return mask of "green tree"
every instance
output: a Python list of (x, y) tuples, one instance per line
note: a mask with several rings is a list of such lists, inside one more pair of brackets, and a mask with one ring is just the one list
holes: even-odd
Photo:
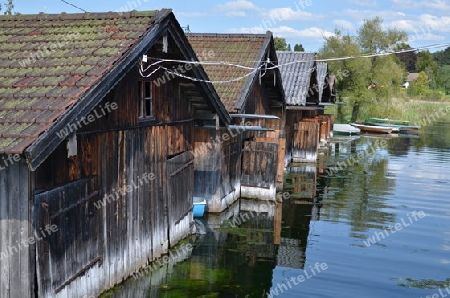
[[(417, 55), (415, 51), (411, 51), (412, 48), (411, 48), (409, 44), (404, 43), (400, 43), (393, 49), (397, 52), (401, 53), (396, 53), (397, 58), (404, 64), (407, 71), (410, 72), (416, 72)], [(399, 51), (406, 50), (403, 52)]]
[(304, 52), (305, 50), (302, 45), (303, 44), (295, 44), (294, 47), (294, 51), (297, 52)]
[(288, 44), (287, 49), (287, 51), (292, 51), (291, 46), (292, 45)]
[(431, 91), (429, 87), (430, 83), (430, 79), (426, 73), (427, 72), (421, 71), (416, 81), (412, 82), (411, 83), (409, 88), (408, 89), (408, 94), (411, 96), (422, 96), (430, 94)]
[(444, 65), (440, 67), (440, 76), (442, 84), (442, 88), (445, 90), (445, 94), (450, 94), (450, 65)]
[[(403, 67), (398, 61), (395, 56), (382, 56), (383, 57), (349, 59), (329, 62), (331, 72), (335, 74), (338, 80), (336, 87), (338, 92), (339, 99), (344, 100), (350, 107), (350, 119), (352, 122), (359, 119), (361, 109), (366, 108), (365, 116), (371, 115), (376, 116), (386, 116), (392, 109), (391, 97), (395, 94), (405, 78), (406, 73)], [(320, 49), (319, 53), (322, 58), (357, 56), (367, 53), (389, 51), (395, 48), (397, 44), (403, 42), (407, 37), (405, 32), (394, 29), (390, 29), (384, 30), (382, 26), (382, 19), (378, 17), (371, 20), (366, 20), (358, 31), (358, 36), (343, 35), (341, 31), (336, 28), (334, 36), (326, 38), (324, 46)], [(378, 87), (373, 89), (367, 89), (371, 81), (378, 81)], [(337, 118), (340, 122), (343, 115), (339, 115), (339, 106)], [(346, 76), (338, 76), (339, 73), (346, 73)]]
[(286, 51), (287, 49), (287, 43), (285, 38), (278, 37), (274, 37), (274, 45), (276, 50), (279, 51)]
[(383, 19), (379, 17), (375, 17), (374, 19), (364, 20), (363, 25), (359, 28), (358, 32), (357, 39), (361, 47), (361, 51), (365, 53), (376, 53), (390, 51), (396, 48), (399, 43), (407, 41), (407, 36), (406, 32), (395, 29), (388, 29), (384, 30), (382, 25), (383, 23)]
[(438, 87), (443, 89), (442, 90), (446, 93), (444, 94), (450, 94), (450, 47), (447, 47), (446, 49), (442, 51), (438, 51), (432, 54), (433, 59), (437, 64), (439, 68), (438, 85)]
[(429, 79), (431, 88), (434, 89), (441, 85), (439, 69), (439, 67), (437, 63), (433, 58), (429, 51), (423, 51), (417, 54), (416, 72), (422, 72), (422, 71), (426, 73)]
[[(369, 58), (371, 66), (370, 73), (371, 81), (377, 81), (380, 87), (373, 89), (369, 99), (360, 103), (367, 109), (366, 114), (379, 117), (387, 115), (394, 109), (391, 100), (397, 93), (398, 89), (403, 82), (406, 76), (406, 72), (403, 65), (394, 55)], [(406, 41), (408, 37), (406, 33), (397, 29), (383, 28), (383, 21), (380, 17), (376, 17), (365, 21), (358, 31), (357, 39), (361, 48), (361, 52), (365, 54), (370, 53), (383, 53), (393, 51)], [(352, 119), (356, 121), (358, 109), (353, 115)], [(358, 105), (353, 107), (359, 109)]]
[[(338, 101), (345, 102), (352, 108), (352, 114), (351, 121), (355, 121), (359, 112), (360, 103), (369, 100), (370, 94), (367, 87), (370, 81), (370, 69), (371, 67), (369, 59), (350, 59), (346, 60), (330, 61), (329, 66), (331, 71), (336, 77), (336, 87), (338, 91)], [(334, 35), (326, 39), (324, 46), (320, 49), (319, 54), (321, 58), (357, 56), (361, 55), (361, 50), (356, 38), (349, 35), (343, 35), (339, 29), (336, 29)], [(338, 108), (337, 120), (341, 122), (345, 121), (341, 104)]]
[[(18, 14), (13, 12), (14, 7), (13, 0), (6, 0), (8, 1), (4, 4), (5, 8), (4, 15), (7, 15)], [(0, 12), (2, 8), (2, 7), (1, 3), (0, 6)]]
[(442, 51), (438, 51), (432, 54), (434, 59), (440, 67), (446, 65), (450, 65), (450, 47), (447, 47), (446, 49)]

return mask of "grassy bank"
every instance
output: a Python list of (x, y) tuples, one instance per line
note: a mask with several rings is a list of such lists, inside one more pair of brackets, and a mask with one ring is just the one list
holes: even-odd
[[(428, 116), (434, 114), (440, 110), (450, 106), (450, 100), (444, 101), (433, 101), (405, 98), (393, 98), (390, 102), (382, 103), (373, 103), (362, 106), (359, 114), (358, 121), (361, 122), (369, 118), (374, 117), (386, 118), (404, 120), (408, 120), (413, 125)], [(351, 106), (347, 105), (343, 105), (342, 110), (344, 117), (344, 121), (336, 121), (336, 123), (342, 122), (347, 124), (350, 120), (351, 110)], [(337, 117), (337, 106), (328, 106), (325, 111), (326, 113), (333, 114)], [(450, 112), (441, 115), (450, 120)]]
[[(409, 100), (411, 101), (397, 103), (400, 110), (399, 116), (403, 119), (407, 120), (414, 124), (425, 118), (430, 115), (434, 114), (439, 111), (443, 109), (446, 111), (445, 109), (450, 106), (450, 102), (432, 102), (420, 100)], [(442, 117), (445, 118), (450, 119), (450, 113), (446, 112), (448, 113), (443, 114), (441, 113)]]

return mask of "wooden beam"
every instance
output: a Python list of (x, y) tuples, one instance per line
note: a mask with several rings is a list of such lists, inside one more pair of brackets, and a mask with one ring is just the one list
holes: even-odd
[(271, 115), (251, 114), (230, 114), (230, 117), (233, 118), (239, 118), (256, 119), (281, 119), (277, 116)]
[[(274, 131), (273, 129), (265, 128), (264, 128), (260, 126), (255, 126), (237, 125), (230, 125), (227, 127), (220, 126), (219, 130), (230, 130), (249, 131)], [(199, 126), (198, 128), (212, 129), (216, 130), (216, 126), (212, 125), (205, 125), (203, 126)]]
[(309, 111), (320, 110), (324, 110), (324, 108), (323, 107), (315, 106), (288, 106), (287, 105), (286, 110), (292, 110)]

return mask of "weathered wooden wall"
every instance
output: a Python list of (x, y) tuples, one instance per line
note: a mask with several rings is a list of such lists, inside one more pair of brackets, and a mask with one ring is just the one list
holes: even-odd
[(0, 175), (0, 297), (34, 297), (34, 285), (35, 261), (34, 244), (27, 241), (32, 237), (35, 239), (34, 232), (35, 228), (31, 224), (30, 218), (31, 210), (29, 203), (31, 199), (29, 191), (32, 184), (27, 165), (22, 157), (20, 162), (15, 162), (7, 166), (4, 162), (9, 157), (6, 155), (0, 155), (1, 166)]
[[(58, 237), (73, 239), (71, 246), (58, 246), (49, 248), (50, 252), (63, 251), (68, 254), (68, 258), (52, 261), (60, 266), (64, 278), (54, 281), (52, 276), (46, 276), (52, 280), (52, 287), (48, 293), (55, 294), (57, 289), (64, 285), (61, 295), (68, 293), (98, 293), (118, 283), (125, 277), (168, 251), (169, 244), (175, 245), (176, 241), (187, 234), (192, 213), (189, 211), (192, 206), (192, 189), (190, 181), (193, 177), (193, 167), (183, 165), (178, 173), (177, 164), (160, 153), (167, 150), (167, 144), (162, 140), (169, 140), (176, 130), (184, 130), (180, 127), (170, 127), (159, 126), (139, 131), (114, 132), (79, 138), (79, 143), (86, 144), (84, 148), (95, 148), (90, 152), (80, 152), (82, 160), (89, 154), (95, 163), (87, 168), (94, 169), (93, 184), (99, 184), (98, 191), (100, 195), (96, 195), (85, 201), (92, 193), (76, 195), (71, 189), (71, 182), (51, 191), (64, 195), (64, 200), (56, 199), (54, 213), (60, 213), (59, 217), (78, 225), (78, 229), (90, 231), (89, 235), (77, 233), (71, 228), (65, 229), (63, 223), (57, 223), (64, 234), (57, 234)], [(91, 238), (100, 239), (103, 244), (103, 253), (98, 249), (98, 255), (84, 261), (75, 254), (71, 254), (72, 250), (85, 251), (97, 250), (98, 242), (89, 242)], [(104, 202), (105, 207), (92, 208), (92, 204), (105, 197), (105, 195), (112, 199)], [(51, 272), (44, 267), (39, 270), (44, 276)], [(76, 269), (68, 270), (73, 262), (76, 257)], [(85, 269), (91, 273), (84, 276), (77, 276)], [(91, 261), (100, 260), (96, 266), (90, 267)], [(97, 276), (95, 284), (88, 276)], [(79, 206), (66, 210), (66, 205)], [(151, 174), (155, 174), (155, 179), (150, 181)], [(172, 179), (167, 179), (164, 175), (172, 175)], [(168, 164), (172, 172), (167, 172)], [(131, 192), (125, 191), (131, 186)], [(99, 217), (101, 222), (96, 222)], [(84, 241), (80, 239), (86, 237)]]
[(286, 113), (286, 123), (285, 127), (286, 141), (285, 162), (286, 167), (292, 160), (292, 154), (294, 135), (294, 125), (299, 122), (303, 120), (303, 115), (301, 111), (297, 111), (287, 110)]
[(138, 112), (139, 99), (138, 84), (139, 77), (136, 67), (105, 97), (96, 109), (99, 115), (107, 103), (117, 103), (118, 109), (77, 130), (77, 155), (68, 158), (65, 140), (36, 171), (35, 224), (41, 226), (47, 222), (55, 222), (61, 230), (54, 235), (54, 242), (40, 244), (39, 251), (45, 252), (38, 259), (38, 291), (40, 296), (71, 297), (95, 296), (119, 283), (126, 277), (162, 255), (189, 233), (189, 226), (192, 220), (192, 198), (194, 170), (190, 151), (194, 148), (194, 124), (192, 108), (179, 89), (181, 80), (175, 77), (159, 87), (152, 83), (153, 121), (139, 121)]
[(255, 142), (276, 143), (277, 145), (277, 154), (278, 158), (276, 166), (277, 167), (276, 172), (276, 191), (282, 191), (283, 187), (283, 179), (285, 167), (286, 140), (284, 137), (275, 137), (280, 135), (280, 131), (276, 131), (272, 132), (268, 132), (266, 133), (268, 137), (262, 138), (264, 137), (255, 137), (254, 140)]
[[(286, 122), (286, 112), (282, 100), (277, 93), (272, 80), (264, 80), (260, 83), (258, 82), (253, 85), (245, 107), (245, 113), (250, 114), (257, 114), (277, 116), (280, 119), (260, 119), (244, 120), (255, 125), (274, 130), (273, 131), (259, 132), (255, 132), (247, 134), (247, 140), (251, 140), (256, 142), (271, 143), (275, 143), (278, 145), (277, 150), (277, 160), (275, 164), (276, 169), (275, 176), (276, 174), (275, 182), (276, 190), (281, 191), (283, 183), (283, 176), (285, 164), (286, 140), (285, 126)], [(269, 181), (273, 181), (271, 177)]]
[(325, 146), (328, 142), (332, 134), (334, 119), (333, 115), (327, 114), (321, 114), (315, 117), (317, 118), (320, 125), (320, 146)]
[(258, 142), (254, 142), (246, 141), (244, 144), (242, 162), (241, 185), (241, 196), (247, 198), (255, 198), (263, 200), (275, 200), (276, 190), (276, 176), (278, 157), (278, 143)]
[[(255, 125), (275, 130), (271, 132), (211, 130), (199, 128), (196, 129), (194, 154), (195, 158), (195, 189), (194, 196), (202, 197), (207, 200), (207, 212), (222, 212), (242, 195), (241, 174), (242, 162), (242, 150), (245, 141), (260, 142), (264, 147), (264, 143), (276, 143), (277, 147), (272, 146), (271, 155), (277, 156), (278, 160), (273, 161), (272, 166), (274, 170), (267, 168), (268, 174), (263, 177), (266, 181), (257, 182), (263, 184), (267, 182), (270, 186), (270, 192), (264, 191), (266, 199), (272, 192), (274, 199), (276, 187), (281, 191), (283, 179), (285, 142), (284, 124), (285, 120), (285, 111), (283, 106), (272, 106), (274, 99), (273, 80), (269, 81), (254, 82), (247, 97), (244, 107), (239, 113), (270, 115), (277, 116), (281, 119), (255, 119), (235, 118), (233, 124), (240, 125), (248, 124)], [(249, 185), (246, 186), (248, 196)], [(282, 99), (276, 98), (280, 103)], [(256, 183), (255, 179), (252, 183)]]
[(255, 124), (267, 128), (274, 130), (258, 134), (254, 139), (254, 141), (261, 142), (278, 143), (278, 150), (277, 154), (278, 158), (277, 164), (276, 179), (276, 190), (281, 191), (283, 187), (283, 177), (285, 165), (286, 143), (286, 112), (284, 107), (269, 107), (269, 109), (265, 111), (266, 114), (276, 116), (280, 119), (262, 119), (258, 120)]
[(86, 288), (78, 278), (88, 271), (92, 282), (101, 280), (101, 273), (98, 269), (106, 259), (104, 229), (102, 211), (96, 208), (94, 203), (100, 199), (100, 193), (92, 179), (87, 178), (78, 180), (57, 188), (36, 195), (34, 207), (36, 217), (34, 221), (36, 226), (41, 227), (56, 225), (58, 230), (47, 237), (42, 241), (37, 242), (36, 248), (37, 260), (37, 270), (38, 296), (45, 297), (60, 294), (68, 296), (68, 289), (74, 287)]
[(334, 120), (332, 115), (324, 115), (322, 110), (288, 110), (286, 118), (286, 152), (285, 163), (288, 164), (291, 162), (314, 162), (317, 160), (318, 148), (327, 144), (331, 136), (333, 121)]
[(333, 136), (332, 134), (334, 122), (334, 115), (330, 114), (325, 114), (321, 116), (324, 117), (326, 119), (327, 123), (327, 140), (329, 141), (332, 136)]
[(189, 228), (192, 221), (192, 214), (193, 204), (192, 200), (194, 188), (194, 166), (193, 155), (189, 152), (185, 152), (167, 160), (167, 190), (168, 192), (167, 213), (169, 224), (169, 247), (173, 247), (176, 244), (189, 233)]
[(270, 113), (272, 115), (278, 116), (280, 120), (267, 120), (266, 124), (268, 128), (274, 129), (274, 132), (267, 132), (266, 136), (272, 139), (267, 142), (275, 142), (278, 144), (278, 148), (277, 157), (278, 155), (276, 178), (276, 191), (282, 191), (283, 185), (283, 178), (285, 166), (286, 144), (286, 127), (285, 129), (286, 121), (286, 111), (284, 107), (278, 108), (271, 108)]
[(194, 151), (195, 159), (195, 187), (194, 196), (207, 199), (207, 212), (221, 212), (237, 199), (240, 197), (240, 179), (241, 167), (242, 145), (242, 133), (234, 131), (203, 129), (198, 127), (195, 134), (195, 147)]
[(319, 124), (315, 121), (305, 122), (309, 120), (307, 117), (304, 122), (299, 122), (294, 125), (293, 131), (292, 154), (292, 162), (315, 162), (317, 158), (319, 143)]

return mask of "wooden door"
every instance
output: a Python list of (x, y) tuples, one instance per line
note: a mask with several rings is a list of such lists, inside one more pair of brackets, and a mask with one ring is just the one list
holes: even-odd
[(292, 162), (315, 162), (317, 158), (320, 133), (319, 130), (319, 124), (315, 122), (299, 122), (294, 125), (294, 130), (292, 144)]
[(167, 203), (169, 247), (173, 247), (181, 238), (187, 235), (186, 231), (189, 231), (189, 226), (192, 220), (193, 197), (194, 183), (194, 156), (189, 152), (185, 152), (167, 160), (167, 173), (168, 179), (167, 188), (168, 198)]
[[(37, 236), (36, 246), (37, 258), (37, 273), (39, 297), (52, 297), (62, 291), (79, 277), (85, 274), (95, 266), (101, 266), (104, 256), (102, 210), (95, 207), (94, 203), (100, 200), (99, 191), (92, 191), (90, 179), (82, 179), (42, 193), (35, 195), (35, 218), (34, 223)], [(79, 293), (88, 292), (84, 289), (79, 288)], [(49, 228), (53, 227), (57, 231), (48, 232)]]
[(242, 160), (241, 186), (246, 186), (262, 188), (269, 188), (276, 187), (277, 174), (278, 144), (269, 142), (258, 142), (246, 141), (244, 144)]

